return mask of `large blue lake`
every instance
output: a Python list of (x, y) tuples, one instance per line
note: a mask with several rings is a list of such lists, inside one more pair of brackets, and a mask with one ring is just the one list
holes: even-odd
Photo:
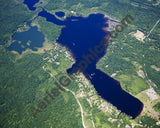
[[(57, 25), (63, 26), (61, 33), (57, 41), (62, 46), (67, 48), (72, 54), (72, 55), (76, 62), (74, 63), (70, 69), (66, 69), (68, 73), (74, 73), (78, 71), (81, 71), (85, 76), (94, 86), (98, 94), (107, 101), (114, 105), (115, 106), (124, 113), (132, 117), (133, 119), (137, 117), (141, 112), (143, 108), (143, 103), (139, 100), (133, 96), (123, 90), (120, 85), (120, 82), (112, 78), (102, 71), (96, 68), (96, 64), (106, 53), (107, 47), (107, 43), (109, 39), (109, 33), (104, 29), (108, 27), (107, 21), (109, 20), (102, 14), (92, 14), (87, 17), (82, 17), (74, 16), (68, 17), (63, 21), (62, 21), (57, 18), (52, 14), (49, 13), (43, 9), (38, 15), (39, 16), (46, 18), (46, 21), (51, 22)], [(56, 14), (57, 16), (62, 17), (64, 16), (63, 12), (61, 12)]]

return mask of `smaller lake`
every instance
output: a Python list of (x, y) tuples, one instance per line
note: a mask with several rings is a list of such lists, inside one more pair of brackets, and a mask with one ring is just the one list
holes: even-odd
[(28, 48), (34, 51), (37, 51), (37, 48), (41, 48), (43, 45), (44, 40), (45, 42), (45, 36), (39, 31), (38, 30), (37, 26), (31, 27), (33, 26), (28, 25), (30, 26), (30, 29), (28, 31), (22, 32), (17, 32), (12, 36), (12, 40), (13, 42), (8, 48), (9, 51), (15, 51), (19, 53), (20, 54)]

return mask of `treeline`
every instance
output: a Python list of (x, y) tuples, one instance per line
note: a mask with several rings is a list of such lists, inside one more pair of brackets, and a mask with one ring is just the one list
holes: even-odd
[(59, 26), (50, 22), (46, 21), (45, 18), (39, 17), (40, 18), (36, 19), (36, 21), (40, 26), (39, 30), (40, 28), (40, 30), (50, 42), (54, 42), (54, 44), (60, 35), (61, 31), (61, 26)]
[(28, 7), (26, 7), (18, 2), (19, 1), (13, 0), (1, 0), (0, 7), (0, 24), (1, 22), (0, 29), (0, 45), (3, 45), (8, 43), (8, 41), (13, 33), (14, 32), (18, 29), (17, 28), (23, 25), (23, 23), (32, 18), (32, 16), (36, 13), (32, 13), (26, 8)]
[[(0, 52), (0, 61), (1, 59), (0, 68), (0, 95), (1, 93), (0, 99), (1, 109), (0, 114), (1, 112), (0, 119), (0, 126), (5, 128), (10, 127), (22, 127), (26, 128), (31, 127), (43, 127), (41, 128), (55, 126), (58, 128), (65, 126), (67, 127), (65, 128), (76, 127), (82, 128), (81, 115), (79, 110), (79, 106), (76, 101), (74, 97), (71, 93), (67, 92), (62, 92), (59, 97), (58, 97), (53, 101), (50, 99), (51, 104), (47, 105), (49, 106), (41, 112), (37, 114), (37, 119), (34, 119), (30, 109), (31, 105), (38, 109), (38, 104), (46, 95), (46, 90), (51, 91), (55, 86), (54, 84), (55, 80), (48, 73), (44, 71), (42, 67), (47, 61), (43, 60), (44, 55), (34, 54), (30, 54), (23, 55), (23, 57), (18, 59), (17, 57), (7, 51), (3, 47)], [(65, 69), (62, 70), (65, 71)], [(60, 76), (55, 76), (58, 77)]]

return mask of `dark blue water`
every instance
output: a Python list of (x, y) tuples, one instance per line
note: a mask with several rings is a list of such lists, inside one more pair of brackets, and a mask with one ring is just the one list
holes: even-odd
[[(102, 71), (101, 71), (98, 69), (93, 69), (93, 71), (87, 74), (87, 72), (85, 75), (91, 82), (94, 86), (99, 95), (106, 100), (116, 107), (124, 113), (132, 117), (132, 119), (135, 119), (141, 112), (143, 108), (143, 103), (139, 100), (123, 90), (120, 85), (120, 83), (112, 78)], [(91, 79), (88, 77), (90, 73), (94, 74)]]
[(38, 0), (24, 0), (24, 2), (23, 3), (27, 5), (30, 10), (33, 11), (37, 9), (33, 6), (40, 1)]
[(105, 29), (109, 25), (106, 23), (108, 19), (103, 16), (105, 15), (101, 14), (92, 14), (87, 17), (76, 17), (72, 16), (67, 18), (63, 21), (59, 20), (53, 15), (43, 10), (43, 11), (39, 13), (39, 16), (45, 17), (47, 21), (51, 22), (58, 25), (62, 25), (64, 26), (61, 31), (61, 34), (57, 41), (61, 45), (66, 47), (72, 54), (72, 55), (76, 61), (75, 64), (73, 64), (71, 68), (66, 71), (69, 73), (73, 73), (77, 71), (78, 70), (82, 72), (85, 76), (88, 80), (89, 79), (94, 86), (99, 95), (106, 100), (115, 106), (120, 110), (134, 119), (135, 118), (139, 115), (143, 108), (143, 106), (142, 102), (128, 93), (123, 90), (120, 85), (120, 83), (109, 76), (107, 74), (96, 68), (96, 64), (99, 60), (101, 58), (106, 54), (106, 47), (108, 39), (109, 32), (105, 31)]
[[(20, 54), (28, 48), (34, 50), (32, 51), (37, 51), (37, 48), (39, 48), (43, 46), (43, 42), (45, 41), (44, 36), (41, 32), (39, 32), (37, 27), (35, 25), (34, 27), (30, 26), (30, 29), (28, 31), (22, 32), (17, 32), (12, 36), (12, 40), (14, 41), (8, 48), (9, 51), (13, 51), (13, 50), (18, 52)], [(28, 25), (30, 25), (29, 23)], [(28, 41), (28, 45), (27, 43)], [(22, 43), (19, 43), (20, 42)]]
[[(51, 22), (57, 25), (63, 26), (62, 31), (61, 29), (61, 34), (58, 39), (57, 42), (68, 49), (71, 53), (76, 62), (72, 66), (71, 68), (66, 71), (69, 73), (74, 73), (78, 71), (82, 72), (85, 76), (94, 86), (98, 94), (107, 101), (114, 105), (115, 106), (124, 113), (132, 117), (133, 119), (137, 117), (141, 112), (143, 108), (143, 103), (139, 100), (123, 90), (120, 85), (120, 83), (109, 76), (107, 74), (96, 68), (96, 63), (106, 54), (107, 44), (108, 41), (110, 36), (109, 37), (109, 32), (105, 31), (105, 28), (109, 26), (108, 25), (107, 23), (108, 19), (103, 16), (105, 15), (101, 14), (92, 14), (87, 17), (76, 17), (74, 16), (68, 17), (63, 21), (57, 19), (54, 15), (49, 13), (43, 9), (38, 15), (39, 16), (46, 18), (46, 21)], [(58, 14), (59, 17), (64, 16), (59, 14)]]
[(61, 11), (59, 12), (54, 13), (59, 17), (64, 17), (65, 15), (65, 13)]

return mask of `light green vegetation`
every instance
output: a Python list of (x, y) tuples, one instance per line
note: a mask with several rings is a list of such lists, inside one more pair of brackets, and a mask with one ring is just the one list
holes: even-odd
[(135, 95), (141, 92), (141, 91), (145, 91), (144, 90), (149, 88), (149, 85), (144, 82), (145, 81), (140, 78), (135, 76), (132, 76), (128, 74), (129, 75), (121, 75), (117, 77), (118, 78), (116, 79), (121, 81), (122, 88), (126, 90), (128, 92), (133, 93), (131, 94)]

